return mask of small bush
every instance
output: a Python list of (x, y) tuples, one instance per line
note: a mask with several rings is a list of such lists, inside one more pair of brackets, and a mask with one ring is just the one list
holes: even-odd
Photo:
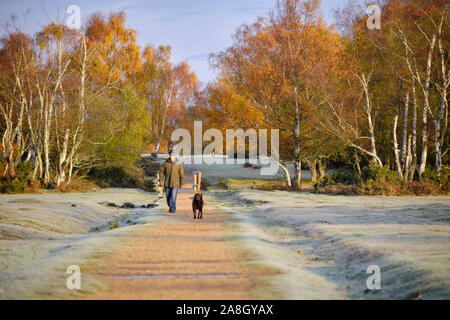
[(391, 171), (386, 167), (384, 167), (373, 165), (362, 168), (362, 178), (363, 182), (360, 189), (361, 194), (370, 195), (400, 195), (401, 189), (404, 182), (398, 175), (395, 171)]
[(432, 181), (428, 179), (423, 179), (422, 182), (415, 181), (409, 182), (404, 182), (399, 189), (398, 194), (403, 195), (436, 195), (442, 193), (442, 191), (437, 184)]
[(147, 178), (144, 183), (142, 187), (141, 188), (146, 191), (151, 192), (155, 192), (157, 189), (157, 181), (153, 178)]
[(28, 182), (28, 191), (32, 193), (36, 193), (40, 191), (41, 187), (41, 183), (39, 181), (30, 179)]
[(212, 187), (210, 183), (205, 179), (202, 179), (201, 184), (201, 190), (205, 191), (209, 191)]
[(0, 192), (12, 194), (13, 193), (18, 193), (37, 192), (40, 190), (41, 186), (40, 182), (35, 180), (31, 179), (33, 168), (33, 164), (30, 162), (25, 162), (18, 165), (15, 171), (17, 176), (13, 178), (7, 175), (0, 178)]
[(217, 185), (221, 186), (222, 187), (227, 188), (227, 184), (225, 180), (221, 178), (220, 177), (217, 181)]
[(359, 183), (359, 179), (353, 170), (345, 169), (339, 169), (334, 172), (330, 175), (335, 183), (339, 183), (348, 185), (357, 184)]
[(434, 195), (448, 192), (448, 173), (443, 171), (441, 174), (431, 170), (425, 171), (422, 181), (405, 181), (400, 178), (395, 171), (389, 170), (388, 168), (374, 165), (370, 165), (362, 169), (360, 185), (357, 175), (348, 170), (338, 170), (331, 175), (326, 176), (318, 183), (313, 186), (315, 192), (320, 193), (343, 194), (378, 195), (394, 196), (403, 195)]
[(151, 177), (156, 177), (160, 170), (161, 166), (161, 164), (157, 162), (155, 162), (150, 159), (145, 158), (140, 161), (139, 165), (143, 170), (145, 175)]
[(450, 170), (447, 168), (445, 166), (441, 172), (428, 168), (427, 167), (425, 171), (423, 174), (423, 179), (427, 179), (429, 180), (436, 185), (440, 187), (443, 191), (448, 192), (450, 191), (450, 185), (449, 180)]
[(123, 203), (120, 207), (121, 208), (128, 208), (132, 209), (136, 207), (135, 206), (133, 203), (129, 202), (127, 202)]
[(22, 181), (17, 178), (5, 177), (1, 177), (0, 181), (1, 191), (2, 193), (6, 193), (10, 194), (15, 193), (24, 193), (26, 189), (27, 182), (22, 180)]
[(318, 182), (313, 185), (314, 190), (315, 189), (320, 188), (324, 188), (328, 186), (339, 184), (346, 185), (355, 185), (359, 183), (359, 180), (357, 176), (352, 170), (344, 169), (338, 169), (331, 174), (327, 175)]
[(102, 188), (119, 187), (124, 183), (127, 176), (123, 168), (115, 167), (108, 167), (106, 168), (94, 168), (90, 170), (89, 175), (98, 186)]
[(330, 185), (335, 185), (336, 183), (332, 177), (328, 175), (326, 176), (318, 182), (313, 185), (313, 187), (314, 189), (319, 188), (323, 188)]
[(385, 180), (399, 184), (402, 182), (395, 171), (390, 171), (387, 167), (383, 167), (376, 165), (370, 164), (372, 165), (367, 166), (362, 169), (361, 177), (364, 182), (366, 182), (372, 180)]
[(102, 188), (140, 188), (144, 189), (146, 185), (146, 181), (143, 168), (137, 167), (130, 168), (112, 167), (108, 167), (106, 168), (94, 168), (90, 170), (89, 175), (90, 179), (97, 185)]
[(80, 178), (74, 178), (68, 183), (61, 183), (56, 189), (60, 192), (66, 193), (73, 192), (86, 192), (91, 191), (96, 189), (96, 185), (91, 182), (84, 180)]

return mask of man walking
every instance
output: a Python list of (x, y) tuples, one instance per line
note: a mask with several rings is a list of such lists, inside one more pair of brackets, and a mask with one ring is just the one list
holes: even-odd
[(164, 187), (164, 191), (166, 196), (167, 204), (169, 207), (169, 213), (176, 213), (176, 202), (178, 190), (184, 183), (184, 171), (181, 162), (177, 159), (175, 150), (171, 150), (169, 153), (169, 159), (164, 162), (162, 166), (160, 171), (159, 180), (160, 186)]

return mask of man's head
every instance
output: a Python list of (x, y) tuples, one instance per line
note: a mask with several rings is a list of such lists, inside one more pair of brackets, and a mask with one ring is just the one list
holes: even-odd
[(176, 152), (175, 150), (171, 150), (169, 153), (169, 158), (171, 162), (174, 162), (176, 158)]

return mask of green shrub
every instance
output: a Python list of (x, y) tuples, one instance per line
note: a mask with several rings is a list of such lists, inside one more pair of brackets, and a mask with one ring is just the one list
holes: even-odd
[(322, 178), (319, 182), (314, 184), (313, 187), (314, 188), (322, 188), (331, 185), (335, 185), (336, 183), (331, 175), (326, 175), (326, 176)]
[(363, 182), (361, 186), (361, 194), (370, 195), (399, 195), (403, 193), (401, 191), (405, 182), (398, 176), (397, 172), (390, 170), (386, 167), (383, 167), (375, 165), (370, 165), (362, 169), (362, 178)]
[[(98, 168), (94, 168), (89, 172), (89, 176), (92, 181), (101, 188), (140, 188), (146, 191), (152, 192), (156, 191), (157, 184), (155, 180), (155, 175), (151, 174), (147, 175), (146, 172), (150, 173), (147, 165), (146, 168), (141, 167), (127, 168), (116, 167)], [(155, 168), (160, 168), (152, 164), (152, 172), (157, 172)]]
[(8, 193), (10, 194), (15, 193), (38, 192), (41, 186), (40, 182), (31, 179), (31, 175), (33, 171), (33, 164), (30, 162), (25, 162), (19, 164), (16, 169), (16, 177), (13, 178), (7, 175), (0, 178), (0, 193)]
[(26, 186), (26, 181), (20, 180), (16, 178), (5, 177), (1, 177), (0, 182), (1, 188), (1, 192), (10, 194), (13, 193), (21, 193), (25, 192)]
[(123, 168), (115, 167), (108, 167), (104, 168), (94, 168), (89, 171), (89, 175), (98, 186), (102, 188), (107, 188), (120, 186), (126, 178), (126, 174)]
[(127, 202), (123, 203), (120, 207), (121, 208), (128, 208), (132, 209), (136, 207), (135, 206), (133, 203), (129, 202)]
[(210, 183), (205, 179), (203, 178), (201, 182), (201, 190), (205, 191), (209, 191), (212, 187)]
[(449, 169), (444, 167), (442, 171), (440, 172), (430, 168), (426, 168), (425, 172), (423, 174), (423, 178), (429, 180), (433, 183), (438, 186), (444, 191), (448, 192), (450, 190), (449, 179), (450, 172)]
[(349, 185), (356, 184), (360, 181), (359, 180), (357, 176), (353, 170), (345, 169), (339, 169), (334, 172), (330, 175), (335, 183), (340, 183)]
[(33, 168), (34, 166), (32, 162), (28, 161), (29, 162), (23, 162), (18, 165), (15, 171), (16, 171), (16, 177), (20, 180), (25, 180), (29, 179), (33, 171)]
[(142, 187), (143, 190), (151, 192), (155, 192), (157, 189), (157, 181), (153, 178), (146, 178), (144, 184)]
[(319, 193), (344, 194), (379, 195), (395, 196), (400, 195), (435, 195), (449, 192), (449, 173), (446, 168), (440, 173), (428, 168), (423, 175), (422, 181), (405, 181), (398, 176), (397, 172), (388, 169), (388, 168), (375, 165), (370, 165), (361, 169), (361, 185), (355, 174), (349, 170), (336, 170), (333, 174), (326, 176), (318, 183), (314, 184), (314, 192)]
[(401, 180), (398, 176), (397, 172), (390, 170), (389, 169), (389, 168), (372, 164), (368, 166), (363, 168), (361, 174), (362, 181), (367, 182), (371, 180), (384, 180), (392, 182), (398, 184), (402, 182)]
[(219, 178), (217, 181), (217, 185), (225, 188), (229, 188), (228, 187), (227, 183), (225, 179)]
[(318, 182), (313, 185), (313, 189), (318, 192), (318, 189), (325, 188), (329, 186), (340, 184), (341, 185), (354, 185), (358, 184), (359, 180), (356, 174), (352, 170), (346, 169), (338, 169), (331, 174), (327, 175)]
[(116, 187), (131, 188), (139, 188), (143, 186), (145, 182), (145, 178), (144, 176), (143, 169), (138, 167), (131, 168), (113, 167), (107, 167), (105, 168), (94, 168), (89, 171), (89, 176), (99, 187), (104, 188)]
[(155, 162), (150, 159), (145, 158), (140, 161), (139, 165), (144, 171), (145, 176), (156, 177), (160, 170), (161, 166), (161, 164), (157, 162)]

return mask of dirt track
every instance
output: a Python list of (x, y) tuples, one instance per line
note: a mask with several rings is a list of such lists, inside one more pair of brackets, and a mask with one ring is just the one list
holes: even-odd
[(231, 216), (211, 206), (205, 205), (203, 220), (194, 220), (192, 214), (192, 176), (187, 176), (185, 185), (178, 194), (176, 215), (168, 214), (166, 206), (160, 209), (163, 223), (145, 226), (142, 232), (133, 235), (129, 240), (130, 246), (89, 266), (89, 273), (107, 284), (108, 290), (84, 297), (90, 299), (252, 299), (257, 298), (254, 294), (257, 283), (272, 272), (251, 264), (251, 259), (247, 253), (237, 248), (233, 238), (235, 234)]

